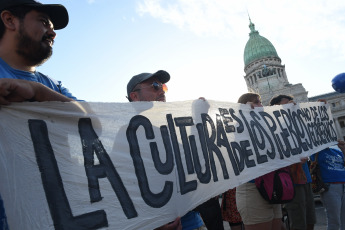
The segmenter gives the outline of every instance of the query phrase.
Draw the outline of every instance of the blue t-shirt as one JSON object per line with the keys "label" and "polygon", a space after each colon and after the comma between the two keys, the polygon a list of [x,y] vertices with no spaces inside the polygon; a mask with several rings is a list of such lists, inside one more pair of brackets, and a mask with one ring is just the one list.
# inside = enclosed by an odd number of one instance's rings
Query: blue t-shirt
{"label": "blue t-shirt", "polygon": [[33,72],[29,72],[15,69],[11,67],[5,62],[0,58],[0,78],[5,78],[18,79],[31,81],[36,82],[38,82],[54,90],[55,91],[60,93],[67,97],[72,99],[77,100],[69,91],[67,88],[63,87],[60,81],[56,81],[41,73],[36,71],[32,73]]}
{"label": "blue t-shirt", "polygon": [[[345,171],[344,160],[344,156],[342,152],[336,149],[331,148],[327,148],[319,152],[318,159],[319,167],[320,165],[321,176],[324,182],[328,183],[333,182],[345,182]],[[310,157],[314,162],[315,158],[315,154]]]}
{"label": "blue t-shirt", "polygon": [[202,220],[199,212],[191,211],[185,215],[181,217],[182,230],[190,230],[195,229],[200,227],[204,224]]}
{"label": "blue t-shirt", "polygon": [[[3,78],[18,79],[31,81],[38,82],[54,90],[55,91],[60,93],[67,97],[72,99],[77,100],[69,91],[68,89],[62,86],[60,81],[55,81],[39,72],[36,71],[32,73],[32,72],[23,71],[15,69],[11,67],[4,61],[0,58],[0,78]],[[3,230],[8,230],[7,218],[5,213],[3,201],[0,194],[0,229]]]}
{"label": "blue t-shirt", "polygon": [[307,162],[305,162],[302,166],[303,169],[306,176],[307,182],[307,183],[311,183],[312,181],[309,169]]}

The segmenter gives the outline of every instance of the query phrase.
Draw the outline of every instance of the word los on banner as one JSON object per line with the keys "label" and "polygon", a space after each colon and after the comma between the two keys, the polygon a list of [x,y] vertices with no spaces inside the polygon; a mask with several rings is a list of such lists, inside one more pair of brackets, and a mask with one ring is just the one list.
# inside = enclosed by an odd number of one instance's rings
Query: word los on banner
{"label": "word los on banner", "polygon": [[[188,193],[197,189],[197,180],[186,181],[185,171],[189,174],[196,174],[200,183],[208,184],[212,178],[215,183],[218,179],[215,156],[220,164],[222,174],[224,179],[229,179],[229,173],[226,163],[225,156],[230,160],[233,172],[237,177],[246,168],[254,167],[276,157],[278,152],[280,159],[300,154],[317,146],[337,140],[332,120],[330,120],[325,105],[294,110],[276,110],[272,112],[273,116],[267,112],[251,110],[246,116],[241,109],[236,112],[232,109],[218,108],[220,114],[216,114],[216,122],[214,122],[209,114],[200,114],[202,122],[195,125],[192,117],[174,117],[170,114],[166,115],[167,125],[160,126],[160,130],[166,155],[165,162],[161,161],[157,143],[153,141],[149,143],[154,167],[161,176],[171,174],[176,164],[181,195]],[[35,151],[38,166],[40,170],[44,189],[54,224],[56,229],[66,229],[99,228],[109,226],[105,211],[101,210],[74,217],[64,189],[62,180],[48,135],[47,124],[42,120],[29,120],[29,127]],[[124,213],[128,219],[135,218],[138,214],[128,193],[117,171],[92,126],[91,119],[87,118],[80,118],[78,125],[84,159],[84,163],[88,184],[91,202],[98,202],[102,199],[98,180],[103,177],[108,179],[120,203]],[[155,136],[152,123],[146,116],[136,115],[130,119],[126,134],[142,198],[149,207],[159,208],[168,203],[172,195],[174,185],[173,181],[166,181],[161,192],[153,193],[149,187],[148,178],[140,151],[137,134],[137,129],[143,126],[147,141],[153,140]],[[227,134],[246,133],[247,138],[238,142],[229,140]],[[188,135],[186,127],[195,126],[199,138],[198,143],[195,135]],[[205,165],[201,165],[197,144],[199,144],[204,159]],[[182,158],[178,136],[181,140],[185,158]],[[95,165],[94,160],[96,154],[100,164]],[[182,159],[185,159],[186,170],[184,169]],[[221,149],[226,149],[227,156]]]}

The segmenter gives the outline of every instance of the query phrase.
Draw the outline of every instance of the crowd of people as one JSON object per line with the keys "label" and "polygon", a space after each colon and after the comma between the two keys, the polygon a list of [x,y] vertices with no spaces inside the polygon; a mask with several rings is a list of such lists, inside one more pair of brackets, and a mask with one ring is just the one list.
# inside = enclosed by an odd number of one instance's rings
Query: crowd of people
{"label": "crowd of people", "polygon": [[[1,14],[0,27],[0,105],[8,105],[12,102],[33,101],[59,101],[66,102],[77,100],[62,84],[37,71],[36,67],[48,60],[52,54],[52,48],[56,34],[55,31],[66,27],[68,23],[68,12],[64,6],[57,4],[42,4],[33,0],[0,0],[0,10]],[[232,229],[261,230],[276,230],[285,229],[282,220],[282,204],[271,204],[262,198],[252,180],[222,194],[222,201],[220,205],[218,196],[191,210],[185,215],[158,228],[162,230],[180,229],[223,230],[223,221],[227,221]],[[328,186],[328,190],[321,194],[321,199],[326,210],[328,225],[328,230],[345,230],[345,142],[339,140],[339,150],[328,148],[319,152],[317,159],[320,165],[323,180]],[[295,187],[296,195],[292,201],[284,205],[288,213],[290,221],[290,229],[313,229],[316,222],[314,201],[310,184],[311,180],[307,160],[303,158],[301,162],[290,166],[290,171]],[[152,73],[141,73],[131,78],[127,85],[127,97],[130,102],[143,101],[166,101],[165,94],[167,89],[166,84],[170,79],[169,73],[163,70]],[[249,104],[254,108],[262,106],[260,95],[253,93],[245,93],[238,99],[238,103]],[[294,103],[292,97],[287,95],[280,95],[271,99],[270,106]],[[6,211],[0,196],[0,229],[8,230],[9,226],[6,220]],[[315,161],[315,154],[310,158]]]}

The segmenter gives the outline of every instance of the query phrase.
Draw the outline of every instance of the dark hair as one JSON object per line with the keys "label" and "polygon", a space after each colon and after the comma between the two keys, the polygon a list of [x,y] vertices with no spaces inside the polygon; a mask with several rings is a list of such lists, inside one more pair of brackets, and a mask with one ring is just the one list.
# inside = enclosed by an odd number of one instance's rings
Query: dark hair
{"label": "dark hair", "polygon": [[253,102],[258,98],[260,99],[261,98],[259,94],[253,93],[247,93],[243,94],[238,100],[238,103],[245,104],[248,102]]}
{"label": "dark hair", "polygon": [[289,101],[294,99],[292,98],[294,97],[287,95],[280,95],[276,96],[271,99],[269,104],[272,106],[272,105],[276,105],[281,103],[279,102],[283,101],[281,100],[285,98],[289,100]]}
{"label": "dark hair", "polygon": [[[35,8],[28,6],[16,6],[7,9],[3,9],[0,13],[2,13],[2,11],[7,10],[11,12],[15,17],[17,17],[21,20],[23,20],[26,14]],[[0,20],[0,38],[1,40],[5,32],[5,26],[2,20]]]}

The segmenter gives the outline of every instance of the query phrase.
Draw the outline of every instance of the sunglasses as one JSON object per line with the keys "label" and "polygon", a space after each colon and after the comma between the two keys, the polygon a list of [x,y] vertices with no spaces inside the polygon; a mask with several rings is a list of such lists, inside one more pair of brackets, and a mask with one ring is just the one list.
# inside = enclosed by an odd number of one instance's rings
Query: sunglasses
{"label": "sunglasses", "polygon": [[134,89],[133,92],[138,91],[142,89],[148,88],[152,87],[153,88],[157,91],[161,89],[165,92],[169,91],[168,90],[167,86],[165,86],[167,85],[163,83],[153,82],[150,86],[138,88],[139,89]]}

